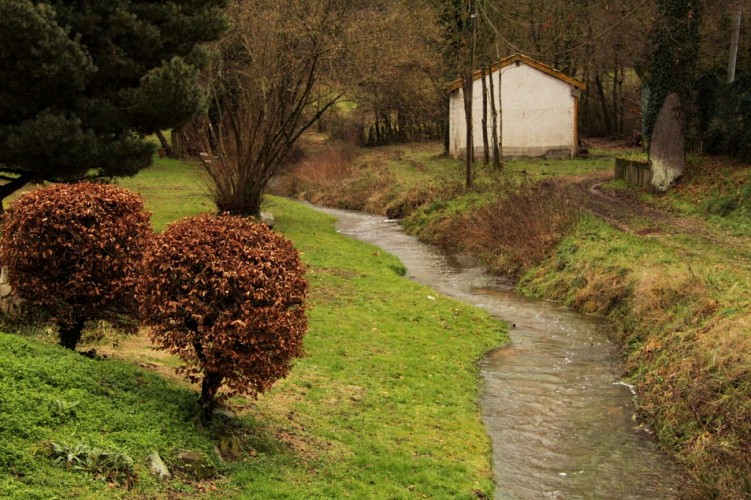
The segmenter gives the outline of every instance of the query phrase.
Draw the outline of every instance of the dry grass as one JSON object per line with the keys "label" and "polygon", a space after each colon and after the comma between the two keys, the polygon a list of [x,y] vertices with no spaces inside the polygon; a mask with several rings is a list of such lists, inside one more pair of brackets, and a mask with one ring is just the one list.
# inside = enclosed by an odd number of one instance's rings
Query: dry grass
{"label": "dry grass", "polygon": [[[632,301],[632,313],[638,317],[644,326],[651,328],[665,328],[668,323],[673,331],[677,331],[687,327],[696,327],[718,309],[716,300],[712,299],[705,283],[695,275],[689,272],[664,272],[660,273],[648,272],[641,275],[637,280]],[[678,304],[683,310],[680,315],[676,315],[674,310]]]}
{"label": "dry grass", "polygon": [[628,281],[628,273],[626,269],[615,267],[601,268],[587,269],[583,277],[586,284],[576,291],[572,305],[578,311],[588,314],[604,316],[623,304],[624,299],[628,296],[630,287]]}
{"label": "dry grass", "polygon": [[536,183],[526,182],[518,186],[507,186],[506,192],[500,200],[477,209],[460,222],[465,228],[464,232],[452,231],[451,234],[461,235],[463,242],[461,247],[471,252],[483,255],[495,271],[516,275],[533,265],[542,261],[555,247],[566,232],[580,218],[580,211],[566,194],[565,190],[555,183],[545,181]]}
{"label": "dry grass", "polygon": [[[354,160],[357,155],[357,149],[342,143],[323,143],[319,141],[313,142],[309,140],[304,147],[305,153],[301,159],[290,166],[287,172],[277,180],[272,190],[276,194],[298,198],[306,198],[309,193],[316,193],[316,197],[323,196],[324,193],[328,193],[340,186],[344,181],[353,177],[355,173]],[[309,201],[317,202],[319,200],[313,199]]]}

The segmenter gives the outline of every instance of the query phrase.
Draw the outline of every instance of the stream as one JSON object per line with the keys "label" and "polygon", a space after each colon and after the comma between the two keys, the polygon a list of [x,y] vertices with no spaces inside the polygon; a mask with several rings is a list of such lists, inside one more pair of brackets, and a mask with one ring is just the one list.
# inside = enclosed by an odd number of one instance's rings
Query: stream
{"label": "stream", "polygon": [[525,298],[514,292],[510,282],[490,275],[467,259],[446,254],[403,233],[397,222],[362,213],[316,208],[337,218],[339,233],[376,245],[399,258],[408,270],[408,277],[443,294],[476,306],[509,323],[510,344],[487,354],[479,365],[485,383],[479,401],[483,421],[492,443],[495,498],[589,498],[646,499],[677,498],[678,475],[665,455],[660,451],[647,431],[635,421],[632,389],[622,381],[618,350],[608,338],[609,323],[573,312],[558,304]]}

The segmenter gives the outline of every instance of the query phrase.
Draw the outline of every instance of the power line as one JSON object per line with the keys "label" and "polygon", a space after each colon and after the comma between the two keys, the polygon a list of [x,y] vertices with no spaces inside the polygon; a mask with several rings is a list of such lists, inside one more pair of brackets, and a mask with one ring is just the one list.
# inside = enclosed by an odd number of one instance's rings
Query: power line
{"label": "power line", "polygon": [[578,50],[605,36],[627,20],[651,0],[643,0],[640,4],[615,23],[600,33],[576,46],[554,53],[542,54],[530,53],[521,49],[504,37],[490,19],[483,4],[486,2],[479,3],[479,6],[485,20],[499,38],[507,45],[515,51],[529,56],[540,57],[548,57],[561,55]]}

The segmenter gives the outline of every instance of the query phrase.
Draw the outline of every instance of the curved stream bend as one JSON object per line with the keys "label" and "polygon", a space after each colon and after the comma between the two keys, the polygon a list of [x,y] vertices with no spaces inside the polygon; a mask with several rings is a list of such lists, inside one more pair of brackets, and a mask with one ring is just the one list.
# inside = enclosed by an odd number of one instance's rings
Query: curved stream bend
{"label": "curved stream bend", "polygon": [[444,294],[477,306],[514,325],[509,346],[490,352],[480,364],[485,383],[480,400],[483,420],[492,442],[497,498],[675,498],[676,473],[646,433],[636,427],[631,389],[619,379],[618,353],[606,336],[607,324],[575,313],[562,306],[524,298],[514,293],[510,284],[488,275],[483,269],[458,260],[403,233],[396,222],[360,213],[318,208],[340,219],[337,228],[340,233],[374,244],[398,257],[406,267],[411,278]]}

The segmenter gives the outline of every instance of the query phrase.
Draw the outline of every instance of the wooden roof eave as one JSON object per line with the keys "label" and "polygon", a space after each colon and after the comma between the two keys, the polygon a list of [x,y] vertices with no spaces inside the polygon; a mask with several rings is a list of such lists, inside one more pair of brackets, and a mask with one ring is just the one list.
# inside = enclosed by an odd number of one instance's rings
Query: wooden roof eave
{"label": "wooden roof eave", "polygon": [[[556,78],[580,90],[586,90],[586,84],[578,79],[569,76],[543,63],[522,54],[517,53],[502,59],[490,67],[491,74],[494,72],[519,61],[524,63],[540,71]],[[461,88],[462,88],[462,79],[458,79],[447,84],[446,89],[449,94]],[[482,72],[480,69],[473,72],[473,81],[482,78]]]}

